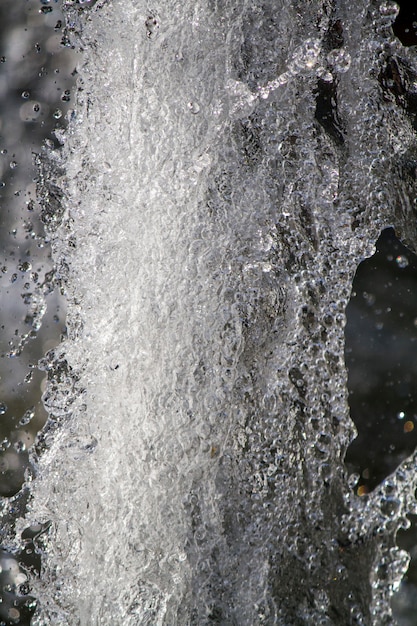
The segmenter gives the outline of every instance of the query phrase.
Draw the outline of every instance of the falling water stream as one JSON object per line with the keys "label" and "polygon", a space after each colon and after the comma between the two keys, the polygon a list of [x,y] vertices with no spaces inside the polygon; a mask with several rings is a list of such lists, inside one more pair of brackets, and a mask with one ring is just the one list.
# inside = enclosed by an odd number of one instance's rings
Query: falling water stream
{"label": "falling water stream", "polygon": [[68,33],[83,51],[74,116],[59,151],[52,151],[43,167],[42,201],[58,277],[68,299],[67,340],[47,355],[42,364],[50,379],[43,399],[51,417],[40,439],[28,511],[20,526],[50,524],[43,538],[42,576],[30,582],[40,603],[32,624],[77,625],[301,625],[392,624],[390,598],[406,569],[409,556],[394,545],[397,530],[408,525],[406,515],[417,511],[415,457],[409,457],[371,493],[359,499],[352,490],[359,476],[349,476],[343,458],[356,432],[348,410],[344,341],[345,312],[358,263],[372,254],[381,230],[391,226],[410,248],[416,250],[415,172],[417,164],[414,107],[417,91],[417,62],[414,48],[405,48],[391,30],[399,7],[387,1],[277,0],[174,0],[149,4],[141,0],[97,2],[85,12],[80,2],[67,2]]}

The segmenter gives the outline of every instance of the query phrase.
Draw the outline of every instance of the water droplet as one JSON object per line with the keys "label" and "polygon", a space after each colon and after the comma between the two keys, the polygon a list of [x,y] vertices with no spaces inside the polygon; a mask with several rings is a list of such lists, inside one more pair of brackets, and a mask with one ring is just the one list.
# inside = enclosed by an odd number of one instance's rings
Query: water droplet
{"label": "water droplet", "polygon": [[28,99],[30,96],[30,92],[26,90],[22,92],[21,97],[24,99]]}
{"label": "water droplet", "polygon": [[33,408],[26,411],[20,420],[19,423],[20,426],[24,426],[26,425],[34,418],[35,414],[34,410]]}
{"label": "water droplet", "polygon": [[54,114],[53,112],[53,117],[56,119],[60,119],[62,116],[62,111],[59,109],[55,109]]}
{"label": "water droplet", "polygon": [[15,169],[17,166],[18,165],[16,161],[11,161],[9,165],[11,169]]}
{"label": "water droplet", "polygon": [[4,403],[0,403],[0,415],[4,415],[6,412],[8,408],[6,404]]}
{"label": "water droplet", "polygon": [[409,265],[409,262],[406,256],[404,255],[400,255],[396,257],[396,262],[399,268],[403,269]]}
{"label": "water droplet", "polygon": [[358,473],[354,473],[350,475],[348,479],[348,484],[349,488],[353,490],[358,482],[360,478],[360,476]]}

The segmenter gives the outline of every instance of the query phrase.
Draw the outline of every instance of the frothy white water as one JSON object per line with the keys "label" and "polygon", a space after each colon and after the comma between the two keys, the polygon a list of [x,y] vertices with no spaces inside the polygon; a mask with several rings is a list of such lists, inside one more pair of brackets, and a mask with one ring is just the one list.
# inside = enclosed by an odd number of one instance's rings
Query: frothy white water
{"label": "frothy white water", "polygon": [[[394,99],[385,99],[379,77],[390,54],[407,55],[392,37],[386,6],[357,1],[336,13],[329,2],[164,2],[151,11],[143,1],[114,0],[82,19],[84,54],[76,112],[62,157],[65,167],[65,218],[55,234],[55,257],[68,293],[68,340],[49,358],[51,383],[45,399],[55,421],[32,488],[33,498],[26,522],[53,520],[44,555],[36,624],[96,625],[313,624],[389,624],[389,590],[405,568],[404,556],[394,550],[393,534],[411,505],[414,486],[412,462],[402,468],[406,488],[399,486],[400,472],[368,501],[352,499],[343,468],[343,454],[354,433],[347,411],[343,340],[344,313],[357,263],[370,252],[381,227],[392,223],[410,239],[415,209],[408,202],[410,182],[401,178],[401,157],[414,147],[410,123]],[[332,85],[338,101],[339,137],[317,121],[316,100],[318,86]],[[343,24],[343,43],[334,44],[336,19]],[[389,572],[384,580],[380,571],[383,558]],[[395,506],[386,506],[386,495],[395,498]]]}

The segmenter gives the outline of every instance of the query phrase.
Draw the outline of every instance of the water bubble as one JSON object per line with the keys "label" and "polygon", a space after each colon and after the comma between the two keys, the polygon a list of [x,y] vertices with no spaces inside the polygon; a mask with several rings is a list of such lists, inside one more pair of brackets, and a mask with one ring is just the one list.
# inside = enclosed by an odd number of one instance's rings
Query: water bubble
{"label": "water bubble", "polygon": [[4,403],[0,403],[0,415],[4,415],[6,412],[8,408],[6,404]]}
{"label": "water bubble", "polygon": [[190,101],[188,104],[188,108],[192,114],[198,114],[200,111],[200,107],[198,103],[194,101]]}
{"label": "water bubble", "polygon": [[21,93],[21,97],[24,99],[28,99],[30,96],[30,92],[26,90]]}
{"label": "water bubble", "polygon": [[62,116],[62,111],[59,109],[55,109],[54,114],[53,112],[53,117],[56,119],[60,119]]}
{"label": "water bubble", "polygon": [[396,262],[399,268],[403,269],[409,265],[409,262],[406,256],[404,255],[398,255],[396,258]]}
{"label": "water bubble", "polygon": [[15,169],[17,166],[18,165],[16,161],[11,161],[9,165],[10,169]]}

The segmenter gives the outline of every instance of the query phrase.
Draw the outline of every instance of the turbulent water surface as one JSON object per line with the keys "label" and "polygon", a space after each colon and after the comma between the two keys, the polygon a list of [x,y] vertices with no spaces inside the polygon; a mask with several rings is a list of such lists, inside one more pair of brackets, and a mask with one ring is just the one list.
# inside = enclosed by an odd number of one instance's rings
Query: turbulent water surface
{"label": "turbulent water surface", "polygon": [[57,267],[68,295],[68,340],[44,360],[50,379],[45,401],[52,417],[40,443],[43,448],[29,511],[23,524],[52,521],[45,543],[41,582],[32,582],[40,603],[33,624],[76,625],[291,625],[392,624],[389,597],[407,567],[407,555],[395,548],[395,533],[414,509],[415,471],[411,457],[370,496],[355,497],[342,459],[355,431],[349,417],[343,352],[345,312],[357,263],[372,253],[381,229],[390,225],[411,248],[416,244],[414,188],[416,154],[413,109],[417,95],[417,63],[414,50],[404,48],[391,31],[397,5],[381,1],[281,0],[170,0],[148,4],[141,0],[111,0],[82,13],[77,3],[69,3],[69,24],[85,51],[79,79],[76,112],[61,156],[52,156],[44,178],[64,191],[62,203],[44,197]]}

